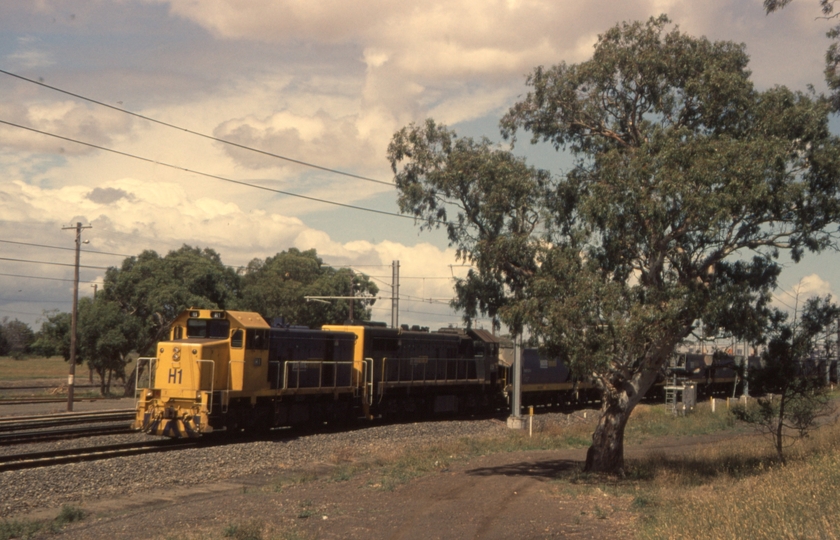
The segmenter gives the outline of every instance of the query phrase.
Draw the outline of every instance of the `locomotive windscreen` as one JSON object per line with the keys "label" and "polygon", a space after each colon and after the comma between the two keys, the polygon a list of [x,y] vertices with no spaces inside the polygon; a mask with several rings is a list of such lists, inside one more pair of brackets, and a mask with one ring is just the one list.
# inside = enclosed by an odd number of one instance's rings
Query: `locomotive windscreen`
{"label": "locomotive windscreen", "polygon": [[189,319],[187,322],[187,337],[192,338],[214,338],[225,339],[229,337],[230,323],[228,320],[218,320],[220,319],[209,320]]}

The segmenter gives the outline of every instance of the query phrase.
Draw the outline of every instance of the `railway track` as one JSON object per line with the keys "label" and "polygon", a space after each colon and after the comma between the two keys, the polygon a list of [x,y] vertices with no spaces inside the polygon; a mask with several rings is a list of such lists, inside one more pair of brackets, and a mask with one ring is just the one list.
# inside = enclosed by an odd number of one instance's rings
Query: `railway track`
{"label": "railway track", "polygon": [[133,409],[112,410],[112,411],[18,417],[0,419],[0,444],[17,444],[106,434],[131,433],[130,425],[135,413]]}
{"label": "railway track", "polygon": [[[0,406],[5,405],[47,404],[54,403],[66,403],[68,398],[59,396],[57,397],[32,397],[10,398],[0,398]],[[73,399],[74,403],[101,401],[115,399],[109,397],[105,398],[101,397],[81,397]]]}
{"label": "railway track", "polygon": [[107,459],[118,457],[161,452],[198,446],[201,441],[193,440],[172,440],[168,439],[129,443],[37,452],[31,452],[0,456],[0,472],[45,467],[64,464]]}

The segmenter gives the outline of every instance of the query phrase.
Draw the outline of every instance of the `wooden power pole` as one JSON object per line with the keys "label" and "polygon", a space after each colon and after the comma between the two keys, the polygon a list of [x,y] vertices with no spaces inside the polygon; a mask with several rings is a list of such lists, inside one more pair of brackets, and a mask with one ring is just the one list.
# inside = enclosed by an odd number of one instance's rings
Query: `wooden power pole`
{"label": "wooden power pole", "polygon": [[68,380],[68,393],[67,412],[73,412],[74,388],[74,382],[76,359],[77,322],[78,300],[79,271],[80,261],[81,230],[91,228],[91,226],[82,226],[81,222],[77,222],[75,226],[68,227],[64,227],[63,230],[75,229],[75,255],[74,278],[73,295],[71,319],[70,348],[70,361]]}

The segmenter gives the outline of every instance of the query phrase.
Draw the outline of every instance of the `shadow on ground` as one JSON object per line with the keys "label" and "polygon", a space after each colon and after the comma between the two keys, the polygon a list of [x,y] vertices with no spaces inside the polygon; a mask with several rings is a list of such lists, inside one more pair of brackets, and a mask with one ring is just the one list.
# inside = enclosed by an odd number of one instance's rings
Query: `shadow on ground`
{"label": "shadow on ground", "polygon": [[577,470],[581,467],[581,462],[570,460],[554,460],[553,461],[527,462],[514,463],[496,467],[477,468],[465,471],[466,475],[479,476],[492,476],[496,475],[503,476],[526,477],[531,477],[553,479],[564,473]]}

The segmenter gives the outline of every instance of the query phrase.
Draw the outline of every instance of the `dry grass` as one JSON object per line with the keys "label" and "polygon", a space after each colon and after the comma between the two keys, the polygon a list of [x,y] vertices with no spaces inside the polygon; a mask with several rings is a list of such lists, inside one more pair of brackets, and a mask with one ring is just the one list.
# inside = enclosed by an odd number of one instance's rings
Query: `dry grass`
{"label": "dry grass", "polygon": [[705,538],[821,538],[832,539],[840,537],[840,457],[836,449],[840,439],[840,426],[830,425],[815,432],[813,436],[790,453],[789,465],[783,468],[777,464],[767,441],[759,437],[745,437],[717,447],[705,449],[684,457],[653,456],[645,460],[631,463],[634,478],[627,486],[633,485],[636,494],[635,505],[642,516],[641,538],[695,538],[700,531]]}
{"label": "dry grass", "polygon": [[[66,378],[69,370],[69,364],[60,356],[46,358],[34,357],[17,360],[11,357],[0,357],[0,381],[13,381],[39,379]],[[77,372],[87,374],[87,369],[82,366],[77,366]]]}
{"label": "dry grass", "polygon": [[64,505],[56,518],[50,521],[10,521],[6,520],[0,521],[0,540],[25,539],[39,536],[60,534],[62,528],[71,523],[83,520],[86,516],[85,512],[78,508],[70,505]]}
{"label": "dry grass", "polygon": [[[11,357],[0,357],[0,383],[4,383],[4,387],[14,388],[20,386],[28,386],[33,384],[37,386],[46,385],[50,387],[39,390],[18,391],[8,390],[3,392],[2,397],[43,397],[66,396],[66,386],[69,369],[69,363],[59,356],[46,358],[42,357],[29,357],[22,359],[15,359]],[[98,390],[99,378],[95,373],[90,383],[90,371],[85,364],[75,366],[76,396],[80,398],[87,397],[101,397]],[[114,379],[111,386],[111,394],[122,395],[121,381]],[[126,374],[130,374],[134,368],[134,360],[127,363]],[[80,389],[79,386],[95,385],[87,390]]]}

